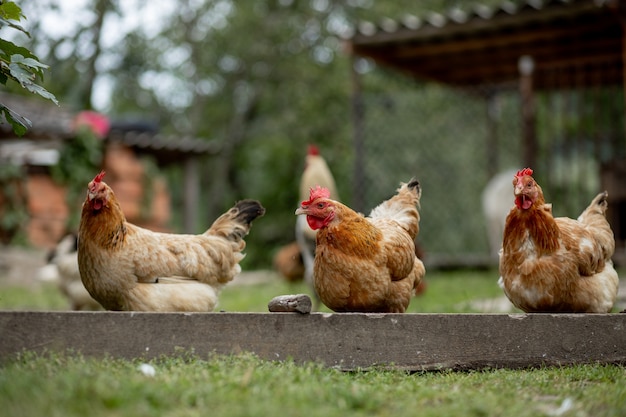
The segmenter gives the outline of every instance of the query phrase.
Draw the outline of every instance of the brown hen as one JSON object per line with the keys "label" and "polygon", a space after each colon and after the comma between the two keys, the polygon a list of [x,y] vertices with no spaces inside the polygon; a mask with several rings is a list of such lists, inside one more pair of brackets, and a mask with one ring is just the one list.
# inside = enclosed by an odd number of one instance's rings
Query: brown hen
{"label": "brown hen", "polygon": [[243,200],[217,219],[207,231],[199,235],[159,233],[144,229],[127,222],[113,191],[103,180],[104,171],[88,184],[87,198],[83,204],[79,229],[78,252],[78,261],[82,282],[93,298],[109,310],[170,311],[212,311],[217,303],[220,290],[242,270],[239,263],[244,257],[243,251],[246,245],[244,240],[254,219],[263,215],[265,211],[259,202],[251,200]]}
{"label": "brown hen", "polygon": [[407,184],[402,184],[393,197],[374,208],[368,217],[359,214],[343,204],[331,199],[328,189],[318,187],[311,189],[309,200],[301,202],[301,207],[295,211],[297,215],[305,215],[309,226],[317,231],[314,267],[314,287],[322,302],[330,309],[337,312],[387,312],[404,313],[425,273],[424,263],[415,255],[415,238],[419,231],[419,214],[418,209],[421,192],[418,180],[412,180]]}
{"label": "brown hen", "polygon": [[527,168],[517,172],[513,179],[515,204],[507,217],[504,232],[503,246],[500,255],[500,284],[506,295],[516,307],[526,312],[606,313],[611,311],[617,295],[619,280],[611,259],[615,246],[614,236],[605,215],[608,205],[608,195],[606,191],[597,195],[590,204],[576,220],[563,217],[553,218],[551,205],[545,203],[542,189],[532,176],[533,171]]}

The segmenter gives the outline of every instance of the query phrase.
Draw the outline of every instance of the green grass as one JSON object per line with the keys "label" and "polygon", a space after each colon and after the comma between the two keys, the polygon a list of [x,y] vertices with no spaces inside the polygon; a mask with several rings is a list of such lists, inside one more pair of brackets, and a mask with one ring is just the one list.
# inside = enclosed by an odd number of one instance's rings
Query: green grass
{"label": "green grass", "polygon": [[[427,289],[425,293],[413,299],[407,312],[418,313],[452,313],[477,312],[467,304],[478,298],[493,298],[503,296],[502,290],[497,286],[498,275],[496,270],[481,271],[465,270],[442,272],[437,271],[426,274]],[[304,293],[312,295],[311,291],[303,282],[289,283],[277,278],[270,283],[240,286],[227,286],[222,293],[218,309],[226,311],[267,311],[267,302],[272,298],[278,295]],[[323,305],[319,311],[330,312]]]}
{"label": "green grass", "polygon": [[[153,377],[140,373],[138,361],[84,358],[79,355],[57,355],[45,356],[26,353],[0,367],[0,415],[13,417],[28,416],[68,417],[75,416],[151,416],[308,416],[453,416],[626,416],[626,369],[619,366],[590,365],[517,371],[499,370],[456,372],[409,373],[386,370],[357,371],[348,373],[310,363],[276,362],[261,360],[250,354],[201,358],[189,355],[150,361],[156,371]],[[556,414],[565,401],[572,407],[564,414]]]}
{"label": "green grass", "polygon": [[48,283],[37,285],[6,285],[0,286],[0,310],[68,310],[68,303],[64,297],[59,291],[56,285]]}

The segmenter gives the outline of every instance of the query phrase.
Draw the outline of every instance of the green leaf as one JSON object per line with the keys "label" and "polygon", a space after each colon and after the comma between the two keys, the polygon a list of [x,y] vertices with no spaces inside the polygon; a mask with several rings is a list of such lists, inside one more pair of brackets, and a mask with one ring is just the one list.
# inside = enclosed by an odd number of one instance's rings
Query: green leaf
{"label": "green leaf", "polygon": [[0,17],[0,28],[5,27],[3,26],[8,26],[12,28],[22,32],[28,36],[28,37],[32,36],[30,34],[25,28],[18,24],[14,23],[13,22]]}
{"label": "green leaf", "polygon": [[0,113],[4,115],[5,118],[12,126],[14,133],[18,135],[18,136],[22,136],[32,125],[30,120],[18,114],[7,107],[0,102]]}
{"label": "green leaf", "polygon": [[28,84],[32,83],[34,78],[34,74],[30,72],[25,70],[19,65],[15,63],[10,63],[8,67],[9,69],[10,76],[20,83],[24,88]]}
{"label": "green leaf", "polygon": [[27,58],[20,54],[16,54],[11,56],[11,61],[14,63],[37,69],[45,69],[49,68],[49,66],[40,62],[36,59],[28,57]]}
{"label": "green leaf", "polygon": [[16,3],[12,2],[5,2],[0,5],[0,15],[5,19],[11,20],[20,21],[24,16],[20,7]]}
{"label": "green leaf", "polygon": [[31,82],[23,86],[27,89],[27,90],[33,93],[35,93],[45,98],[50,100],[56,104],[57,105],[59,104],[58,101],[54,95],[46,90],[45,88],[37,84]]}
{"label": "green leaf", "polygon": [[0,50],[4,52],[8,56],[10,56],[12,60],[14,55],[19,55],[23,58],[30,58],[38,60],[38,57],[36,56],[26,48],[18,46],[11,42],[0,38]]}

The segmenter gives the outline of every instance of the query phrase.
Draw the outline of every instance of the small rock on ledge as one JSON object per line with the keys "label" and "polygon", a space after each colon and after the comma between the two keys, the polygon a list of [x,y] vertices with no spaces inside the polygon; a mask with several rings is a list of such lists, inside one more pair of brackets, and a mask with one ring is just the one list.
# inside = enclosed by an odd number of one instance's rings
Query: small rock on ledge
{"label": "small rock on ledge", "polygon": [[304,314],[310,313],[312,309],[312,302],[310,297],[305,294],[297,294],[295,295],[284,295],[273,298],[268,304],[268,308],[270,312],[296,312]]}

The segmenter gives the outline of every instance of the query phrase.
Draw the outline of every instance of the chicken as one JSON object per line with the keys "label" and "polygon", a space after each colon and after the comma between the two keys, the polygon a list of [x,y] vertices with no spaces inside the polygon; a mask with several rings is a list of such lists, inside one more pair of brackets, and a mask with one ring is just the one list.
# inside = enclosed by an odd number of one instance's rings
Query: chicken
{"label": "chicken", "polygon": [[507,170],[499,173],[490,180],[485,187],[481,195],[482,207],[487,229],[487,236],[491,255],[495,262],[498,258],[498,254],[502,246],[503,232],[506,218],[512,206],[511,200],[508,194],[511,184],[511,177],[515,176],[516,170]]}
{"label": "chicken", "polygon": [[78,265],[77,246],[78,248],[78,236],[74,233],[67,233],[57,244],[49,256],[49,264],[55,267],[58,278],[56,279],[60,292],[69,300],[71,310],[101,310],[102,308],[98,302],[92,298],[82,283]]}
{"label": "chicken", "polygon": [[299,246],[296,242],[293,242],[280,248],[275,255],[273,259],[273,266],[276,271],[289,282],[294,282],[301,281],[304,275],[304,266],[303,264]]}
{"label": "chicken", "polygon": [[533,178],[531,169],[527,168],[517,172],[513,179],[515,203],[506,220],[499,267],[501,276],[499,282],[506,295],[516,307],[526,312],[606,313],[611,311],[617,295],[619,280],[611,259],[615,246],[614,235],[605,216],[608,204],[606,191],[597,195],[576,220],[563,217],[553,218],[551,204],[546,204],[541,188]]}
{"label": "chicken", "polygon": [[168,234],[149,231],[127,222],[112,189],[102,181],[105,172],[101,172],[88,185],[87,197],[83,204],[79,229],[78,262],[82,281],[91,295],[108,310],[163,311],[212,311],[217,303],[220,290],[242,270],[239,263],[245,256],[242,252],[246,245],[243,239],[248,233],[253,220],[264,214],[265,210],[258,201],[242,200],[215,221],[207,231],[199,235]]}
{"label": "chicken", "polygon": [[395,195],[372,210],[369,217],[365,217],[346,206],[330,198],[330,191],[322,187],[311,188],[308,200],[302,202],[295,215],[306,215],[308,226],[317,231],[314,267],[314,287],[322,302],[330,309],[337,312],[405,312],[425,273],[424,264],[415,254],[415,239],[419,231],[419,214],[418,210],[421,193],[419,182],[414,179],[406,184],[401,184]]}
{"label": "chicken", "polygon": [[[332,199],[339,200],[338,194],[334,178],[325,160],[319,153],[318,148],[314,145],[309,145],[305,162],[305,168],[301,177],[300,184],[300,201],[304,201],[308,198],[310,189],[315,186],[319,185],[328,189]],[[308,227],[305,216],[298,216],[296,220],[295,234],[304,266],[304,278],[311,288],[313,287],[313,273],[316,235],[317,231]]]}

